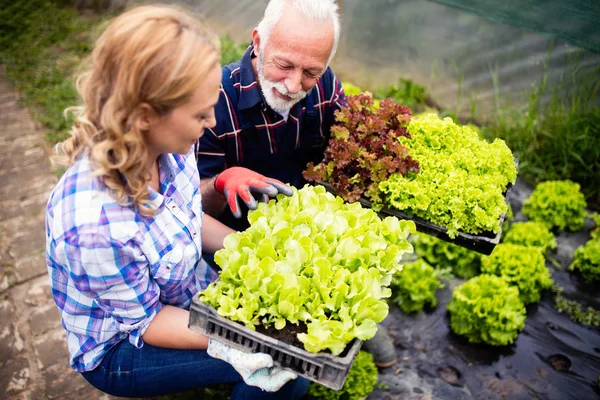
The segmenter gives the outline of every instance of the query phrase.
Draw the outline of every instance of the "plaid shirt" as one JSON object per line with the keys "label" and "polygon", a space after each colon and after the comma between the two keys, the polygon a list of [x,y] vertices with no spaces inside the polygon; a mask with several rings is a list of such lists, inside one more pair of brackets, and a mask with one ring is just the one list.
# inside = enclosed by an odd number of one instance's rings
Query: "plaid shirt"
{"label": "plaid shirt", "polygon": [[[196,155],[199,173],[202,178],[211,177],[232,166],[242,166],[267,176],[278,179],[297,187],[301,187],[306,183],[302,176],[308,162],[321,162],[328,140],[331,126],[335,123],[334,114],[345,102],[342,85],[329,67],[308,95],[291,109],[287,121],[267,105],[257,82],[252,64],[253,45],[251,43],[241,60],[223,67],[223,78],[219,100],[215,108],[216,126],[207,130],[196,145]],[[219,219],[234,229],[244,229],[227,209]]]}
{"label": "plaid shirt", "polygon": [[159,159],[159,178],[163,195],[150,189],[149,201],[158,209],[155,216],[150,218],[139,215],[132,206],[120,206],[93,172],[89,158],[85,154],[67,170],[51,194],[47,207],[46,229],[47,235],[47,265],[51,281],[52,295],[60,311],[63,325],[66,330],[71,367],[80,372],[92,370],[100,363],[104,354],[117,342],[127,339],[137,348],[143,345],[142,336],[151,321],[163,306],[167,304],[183,308],[189,307],[192,297],[218,277],[201,258],[201,197],[198,189],[199,179],[193,153],[186,155],[162,155]]}

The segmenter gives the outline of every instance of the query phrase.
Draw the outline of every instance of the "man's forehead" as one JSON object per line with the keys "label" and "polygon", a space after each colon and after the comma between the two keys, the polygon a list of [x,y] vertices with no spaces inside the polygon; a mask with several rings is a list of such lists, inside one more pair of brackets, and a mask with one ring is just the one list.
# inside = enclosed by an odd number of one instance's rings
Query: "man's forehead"
{"label": "man's forehead", "polygon": [[322,30],[322,34],[309,34],[304,35],[303,32],[283,29],[274,29],[269,37],[266,47],[271,56],[291,62],[296,62],[301,59],[312,64],[326,64],[332,51],[333,43],[333,34],[328,35],[328,32]]}

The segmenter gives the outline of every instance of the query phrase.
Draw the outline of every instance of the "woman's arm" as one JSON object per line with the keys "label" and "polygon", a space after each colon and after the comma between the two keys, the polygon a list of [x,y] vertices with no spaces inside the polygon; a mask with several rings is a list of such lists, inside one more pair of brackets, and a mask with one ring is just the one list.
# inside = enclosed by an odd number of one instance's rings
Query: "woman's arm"
{"label": "woman's arm", "polygon": [[[154,346],[167,348],[184,349],[206,349],[208,345],[208,338],[193,331],[188,328],[189,315],[189,311],[172,306],[165,305],[156,315],[150,323],[143,335],[144,342]],[[223,239],[229,234],[235,231],[205,213],[202,218],[202,245],[204,251],[213,252],[223,248]]]}
{"label": "woman's arm", "polygon": [[213,253],[223,248],[223,240],[228,235],[236,231],[228,227],[212,217],[205,213],[202,215],[202,247],[204,252]]}
{"label": "woman's arm", "polygon": [[142,336],[145,343],[158,347],[178,349],[206,349],[208,345],[208,338],[193,331],[188,328],[189,315],[189,311],[165,304],[150,323]]}

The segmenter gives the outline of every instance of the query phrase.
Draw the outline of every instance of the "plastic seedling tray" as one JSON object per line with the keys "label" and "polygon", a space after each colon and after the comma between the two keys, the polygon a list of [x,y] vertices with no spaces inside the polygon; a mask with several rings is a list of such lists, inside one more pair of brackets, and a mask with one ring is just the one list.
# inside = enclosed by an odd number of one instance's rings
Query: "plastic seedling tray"
{"label": "plastic seedling tray", "polygon": [[[400,219],[411,220],[415,222],[417,231],[436,237],[440,239],[483,254],[488,256],[500,241],[502,230],[502,226],[507,216],[504,213],[499,220],[499,225],[500,229],[498,233],[489,232],[485,232],[479,235],[475,235],[461,232],[454,238],[450,238],[447,233],[447,229],[416,216],[397,210],[387,208],[383,208],[379,213],[380,217],[390,216],[394,216]],[[371,208],[371,202],[364,197],[361,197],[358,202],[365,207]],[[333,194],[336,194],[332,186],[327,183],[321,182],[315,182],[319,185],[322,185]],[[512,186],[511,184],[505,194],[505,201],[509,205],[509,196]]]}
{"label": "plastic seedling tray", "polygon": [[249,329],[241,324],[219,316],[214,308],[202,302],[195,296],[192,302],[190,311],[189,328],[205,336],[216,339],[222,342],[242,351],[254,353],[259,352],[266,353],[272,356],[275,365],[293,372],[301,376],[334,390],[341,390],[351,366],[362,344],[362,340],[356,339],[349,343],[340,357],[325,353],[314,354],[261,333]]}

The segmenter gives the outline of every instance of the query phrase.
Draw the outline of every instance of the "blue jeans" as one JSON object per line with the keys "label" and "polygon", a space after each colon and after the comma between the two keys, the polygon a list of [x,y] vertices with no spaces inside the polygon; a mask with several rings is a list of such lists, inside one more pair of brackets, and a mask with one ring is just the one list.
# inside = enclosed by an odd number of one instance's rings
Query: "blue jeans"
{"label": "blue jeans", "polygon": [[143,397],[158,396],[200,388],[222,383],[234,383],[231,399],[283,399],[288,400],[300,398],[308,391],[309,381],[301,377],[290,381],[277,392],[273,393],[263,391],[259,388],[246,385],[237,371],[229,364],[221,360],[210,357],[205,350],[180,350],[155,347],[146,343],[142,348],[136,348],[124,339],[106,353],[100,365],[93,370],[82,373],[83,377],[96,388],[111,395],[123,397]]}

